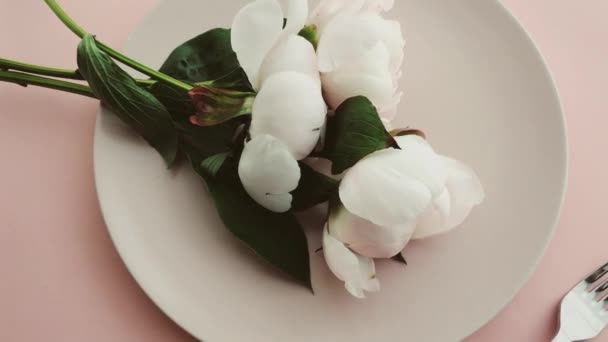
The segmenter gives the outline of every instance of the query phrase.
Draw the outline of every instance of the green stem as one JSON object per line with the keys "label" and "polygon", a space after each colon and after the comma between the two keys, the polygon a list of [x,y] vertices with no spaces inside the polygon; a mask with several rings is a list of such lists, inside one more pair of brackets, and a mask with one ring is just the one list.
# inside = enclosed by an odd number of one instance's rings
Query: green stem
{"label": "green stem", "polygon": [[37,86],[81,95],[93,98],[97,98],[91,89],[87,86],[75,83],[64,81],[38,76],[18,72],[4,71],[0,70],[0,81],[18,84],[25,87],[29,85]]}
{"label": "green stem", "polygon": [[77,80],[83,80],[83,78],[77,70],[72,70],[53,68],[30,64],[23,63],[11,60],[0,58],[0,69],[21,71],[29,73],[37,74],[37,75],[54,77]]}
{"label": "green stem", "polygon": [[[98,47],[113,58],[130,67],[157,80],[182,89],[188,91],[193,88],[191,85],[168,76],[140,63],[121,53],[115,50],[103,43],[98,41]],[[69,17],[65,11],[60,7],[56,0],[44,0],[47,4],[60,20],[74,33],[81,38],[87,35],[88,33]]]}
{"label": "green stem", "polygon": [[[78,70],[73,70],[54,68],[31,64],[28,64],[11,60],[0,58],[0,70],[10,71],[10,70],[23,72],[31,74],[68,79],[79,80],[84,80],[84,79]],[[156,80],[136,79],[136,82],[143,87],[149,87],[158,82]]]}
{"label": "green stem", "polygon": [[159,81],[154,80],[136,79],[137,84],[143,87],[149,87],[157,83]]}

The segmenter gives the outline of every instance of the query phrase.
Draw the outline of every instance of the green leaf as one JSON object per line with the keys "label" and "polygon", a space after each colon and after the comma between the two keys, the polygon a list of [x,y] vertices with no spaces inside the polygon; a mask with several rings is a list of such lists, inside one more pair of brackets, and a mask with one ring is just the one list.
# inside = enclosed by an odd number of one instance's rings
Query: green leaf
{"label": "green leaf", "polygon": [[337,109],[333,118],[328,121],[326,143],[324,154],[332,161],[332,174],[339,174],[356,164],[359,160],[372,153],[386,148],[395,145],[392,137],[386,130],[380,118],[376,109],[373,105],[366,97],[358,96],[349,99],[342,103]]}
{"label": "green leaf", "polygon": [[243,144],[234,137],[240,126],[249,124],[251,116],[241,116],[214,126],[204,127],[193,125],[190,121],[190,117],[196,114],[196,109],[190,95],[184,92],[177,91],[173,88],[158,82],[150,90],[168,109],[174,121],[174,124],[179,133],[182,140],[182,149],[186,148],[195,149],[202,157],[206,158],[218,154],[229,151],[234,147],[236,143]]}
{"label": "green leaf", "polygon": [[295,212],[306,210],[322,203],[329,201],[330,199],[338,191],[339,182],[316,171],[309,166],[303,163],[300,163],[301,173],[301,178],[297,189],[291,194],[293,195],[292,208]]}
{"label": "green leaf", "polygon": [[80,73],[85,78],[95,95],[123,121],[131,127],[162,155],[167,164],[171,166],[176,160],[178,151],[178,136],[168,111],[159,100],[146,90],[137,85],[136,81],[123,70],[105,53],[99,49],[93,36],[87,35],[82,40],[78,47],[77,59]]}
{"label": "green leaf", "polygon": [[230,152],[225,152],[206,158],[201,164],[201,171],[205,172],[208,176],[212,177],[216,177],[218,173],[226,161],[226,159],[230,156]]}
{"label": "green leaf", "polygon": [[405,265],[409,265],[408,264],[406,260],[402,254],[403,253],[400,253],[395,256],[391,258],[391,259],[401,263]]}
{"label": "green leaf", "polygon": [[170,86],[162,82],[157,82],[151,86],[149,90],[169,111],[173,120],[187,122],[191,116],[197,112],[193,102],[188,93]]}
{"label": "green leaf", "polygon": [[312,24],[314,25],[307,25],[300,31],[298,35],[304,38],[310,42],[316,50],[318,46],[319,41],[317,33],[317,29],[316,25]]}
{"label": "green leaf", "polygon": [[213,85],[224,88],[247,91],[253,90],[244,71],[240,66],[236,55],[232,49],[230,38],[230,29],[217,28],[202,34],[186,42],[175,49],[162,66],[160,71],[172,77],[192,83],[199,83],[205,81],[214,81]]}
{"label": "green leaf", "polygon": [[203,160],[214,155],[234,150],[238,151],[241,147],[245,137],[238,137],[239,132],[243,133],[245,129],[240,129],[248,124],[250,117],[242,116],[221,124],[209,127],[202,127],[190,124],[189,122],[177,122],[176,126],[180,134],[183,144],[182,148],[188,148],[195,151],[201,156]]}
{"label": "green leaf", "polygon": [[308,244],[306,236],[294,215],[290,213],[279,214],[271,212],[257,204],[247,193],[241,184],[238,174],[236,161],[227,159],[216,177],[211,177],[198,161],[200,157],[191,155],[194,167],[197,172],[206,182],[219,214],[227,228],[240,240],[266,261],[294,279],[300,284],[312,290]]}

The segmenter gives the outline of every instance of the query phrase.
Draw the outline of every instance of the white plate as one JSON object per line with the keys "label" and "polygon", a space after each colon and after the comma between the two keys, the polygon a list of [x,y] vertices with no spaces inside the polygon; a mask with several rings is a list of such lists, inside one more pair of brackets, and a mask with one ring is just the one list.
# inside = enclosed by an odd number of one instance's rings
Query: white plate
{"label": "white plate", "polygon": [[[392,15],[402,21],[408,41],[404,86],[406,94],[401,109],[400,123],[425,130],[438,151],[470,163],[479,173],[487,190],[487,200],[461,228],[445,236],[410,245],[406,253],[410,265],[406,269],[394,262],[381,262],[378,270],[383,290],[363,301],[351,298],[328,271],[321,255],[312,253],[312,272],[316,296],[284,279],[237,242],[224,228],[206,194],[205,186],[188,167],[168,172],[159,156],[108,113],[101,111],[95,137],[95,169],[99,197],[107,225],[119,253],[139,284],[167,315],[195,336],[207,342],[414,341],[458,341],[479,328],[508,303],[532,273],[551,238],[563,198],[566,174],[566,145],[564,121],[554,85],[542,59],[526,33],[498,2],[491,0],[399,0]],[[162,2],[137,29],[125,50],[132,56],[156,68],[176,45],[213,27],[228,27],[235,13],[246,1],[183,0]],[[309,234],[312,252],[320,246],[318,232]],[[320,219],[312,216],[310,227],[321,227]]]}

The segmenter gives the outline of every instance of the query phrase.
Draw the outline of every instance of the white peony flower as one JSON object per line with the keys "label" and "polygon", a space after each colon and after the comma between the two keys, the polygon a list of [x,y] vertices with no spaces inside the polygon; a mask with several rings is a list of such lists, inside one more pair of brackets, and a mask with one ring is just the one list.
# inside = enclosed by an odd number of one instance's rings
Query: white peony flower
{"label": "white peony flower", "polygon": [[364,257],[353,252],[349,249],[343,243],[332,236],[326,226],[323,233],[323,250],[326,262],[331,270],[338,279],[345,282],[345,288],[354,296],[358,298],[365,298],[364,291],[375,292],[380,291],[380,284],[376,276],[374,260],[371,258]]}
{"label": "white peony flower", "polygon": [[291,71],[286,71],[273,74],[268,78],[254,101],[250,133],[253,138],[262,135],[272,135],[284,142],[294,157],[298,160],[304,159],[313,151],[319,140],[321,129],[326,119],[327,108],[323,99],[320,86],[314,79],[304,74]]}
{"label": "white peony flower", "polygon": [[292,197],[290,193],[297,188],[301,175],[299,165],[282,141],[270,135],[263,135],[250,140],[245,146],[240,161],[238,170],[239,176],[246,191],[257,203],[274,212],[282,213],[288,211],[291,207]]}
{"label": "white peony flower", "polygon": [[308,21],[318,27],[319,41],[317,50],[319,67],[325,95],[330,107],[335,110],[344,100],[354,96],[366,96],[379,110],[381,117],[390,121],[394,116],[402,95],[398,88],[398,81],[401,75],[401,66],[403,61],[405,44],[399,22],[382,18],[380,13],[390,10],[394,4],[394,0],[321,0]]}
{"label": "white peony flower", "polygon": [[330,228],[333,235],[361,255],[377,258],[389,258],[401,252],[412,236],[420,215],[425,211],[435,197],[440,195],[448,174],[442,166],[440,157],[427,145],[421,144],[405,150],[387,149],[376,152],[366,157],[346,172],[339,189],[339,197],[345,209],[338,212],[335,222]]}
{"label": "white peony flower", "polygon": [[342,206],[332,210],[324,236],[324,246],[327,263],[334,274],[346,283],[347,290],[357,297],[363,297],[363,290],[371,291],[380,287],[376,282],[368,283],[369,279],[363,276],[368,274],[374,258],[389,258],[399,254],[411,239],[419,239],[446,232],[463,222],[474,207],[482,202],[485,195],[480,182],[474,171],[462,163],[437,154],[423,138],[415,135],[395,137],[401,149],[387,149],[376,152],[364,158],[346,173],[340,185],[339,196]]}
{"label": "white peony flower", "polygon": [[485,195],[480,182],[474,171],[462,163],[437,154],[423,138],[415,135],[394,138],[402,149],[387,149],[373,153],[362,160],[346,173],[340,186],[339,193],[344,209],[336,213],[337,217],[331,229],[333,235],[352,249],[362,255],[377,258],[387,258],[395,255],[402,250],[411,238],[418,239],[445,232],[462,223],[474,207],[482,202]]}
{"label": "white peony flower", "polygon": [[[232,27],[231,36],[232,46],[254,89],[258,92],[252,107],[252,120],[249,133],[253,140],[247,146],[263,144],[260,139],[268,141],[269,137],[275,139],[272,144],[266,144],[264,148],[269,157],[281,156],[280,163],[274,159],[275,165],[262,165],[262,158],[256,159],[252,148],[242,155],[241,164],[245,163],[240,174],[242,183],[252,197],[259,203],[272,211],[281,212],[287,211],[291,206],[291,196],[287,193],[294,190],[298,183],[300,175],[294,178],[295,172],[291,169],[282,170],[289,164],[297,166],[296,160],[304,159],[313,151],[319,140],[321,129],[325,122],[327,111],[321,88],[317,57],[314,48],[310,42],[296,34],[304,27],[308,14],[308,0],[257,0],[242,8],[235,18]],[[273,182],[288,186],[282,187],[280,192],[275,192]],[[263,178],[266,170],[273,177]],[[287,164],[286,153],[290,155],[290,160]],[[259,171],[252,170],[258,164]],[[284,17],[287,21],[284,29]],[[293,190],[284,190],[293,186]]]}
{"label": "white peony flower", "polygon": [[234,20],[232,28],[232,45],[242,66],[258,93],[253,105],[252,121],[250,133],[253,138],[260,135],[269,134],[285,142],[296,159],[301,160],[310,154],[319,140],[320,129],[324,125],[327,108],[321,89],[317,58],[314,48],[311,43],[297,34],[304,25],[308,14],[308,0],[283,0],[287,9],[287,25],[283,31],[283,13],[280,3],[276,0],[257,0],[242,8]]}

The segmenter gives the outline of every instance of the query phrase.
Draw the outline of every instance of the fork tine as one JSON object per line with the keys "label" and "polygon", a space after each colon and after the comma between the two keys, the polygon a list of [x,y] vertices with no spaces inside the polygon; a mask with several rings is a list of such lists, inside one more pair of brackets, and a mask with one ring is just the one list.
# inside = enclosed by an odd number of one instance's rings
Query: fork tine
{"label": "fork tine", "polygon": [[608,303],[608,280],[605,280],[594,292],[595,300],[598,302],[604,301],[605,302],[601,304],[605,304]]}
{"label": "fork tine", "polygon": [[588,284],[592,284],[596,282],[608,273],[608,263],[607,263],[592,274],[585,280]]}
{"label": "fork tine", "polygon": [[608,290],[608,280],[607,280],[600,286],[595,290],[596,294],[600,294],[607,290]]}

